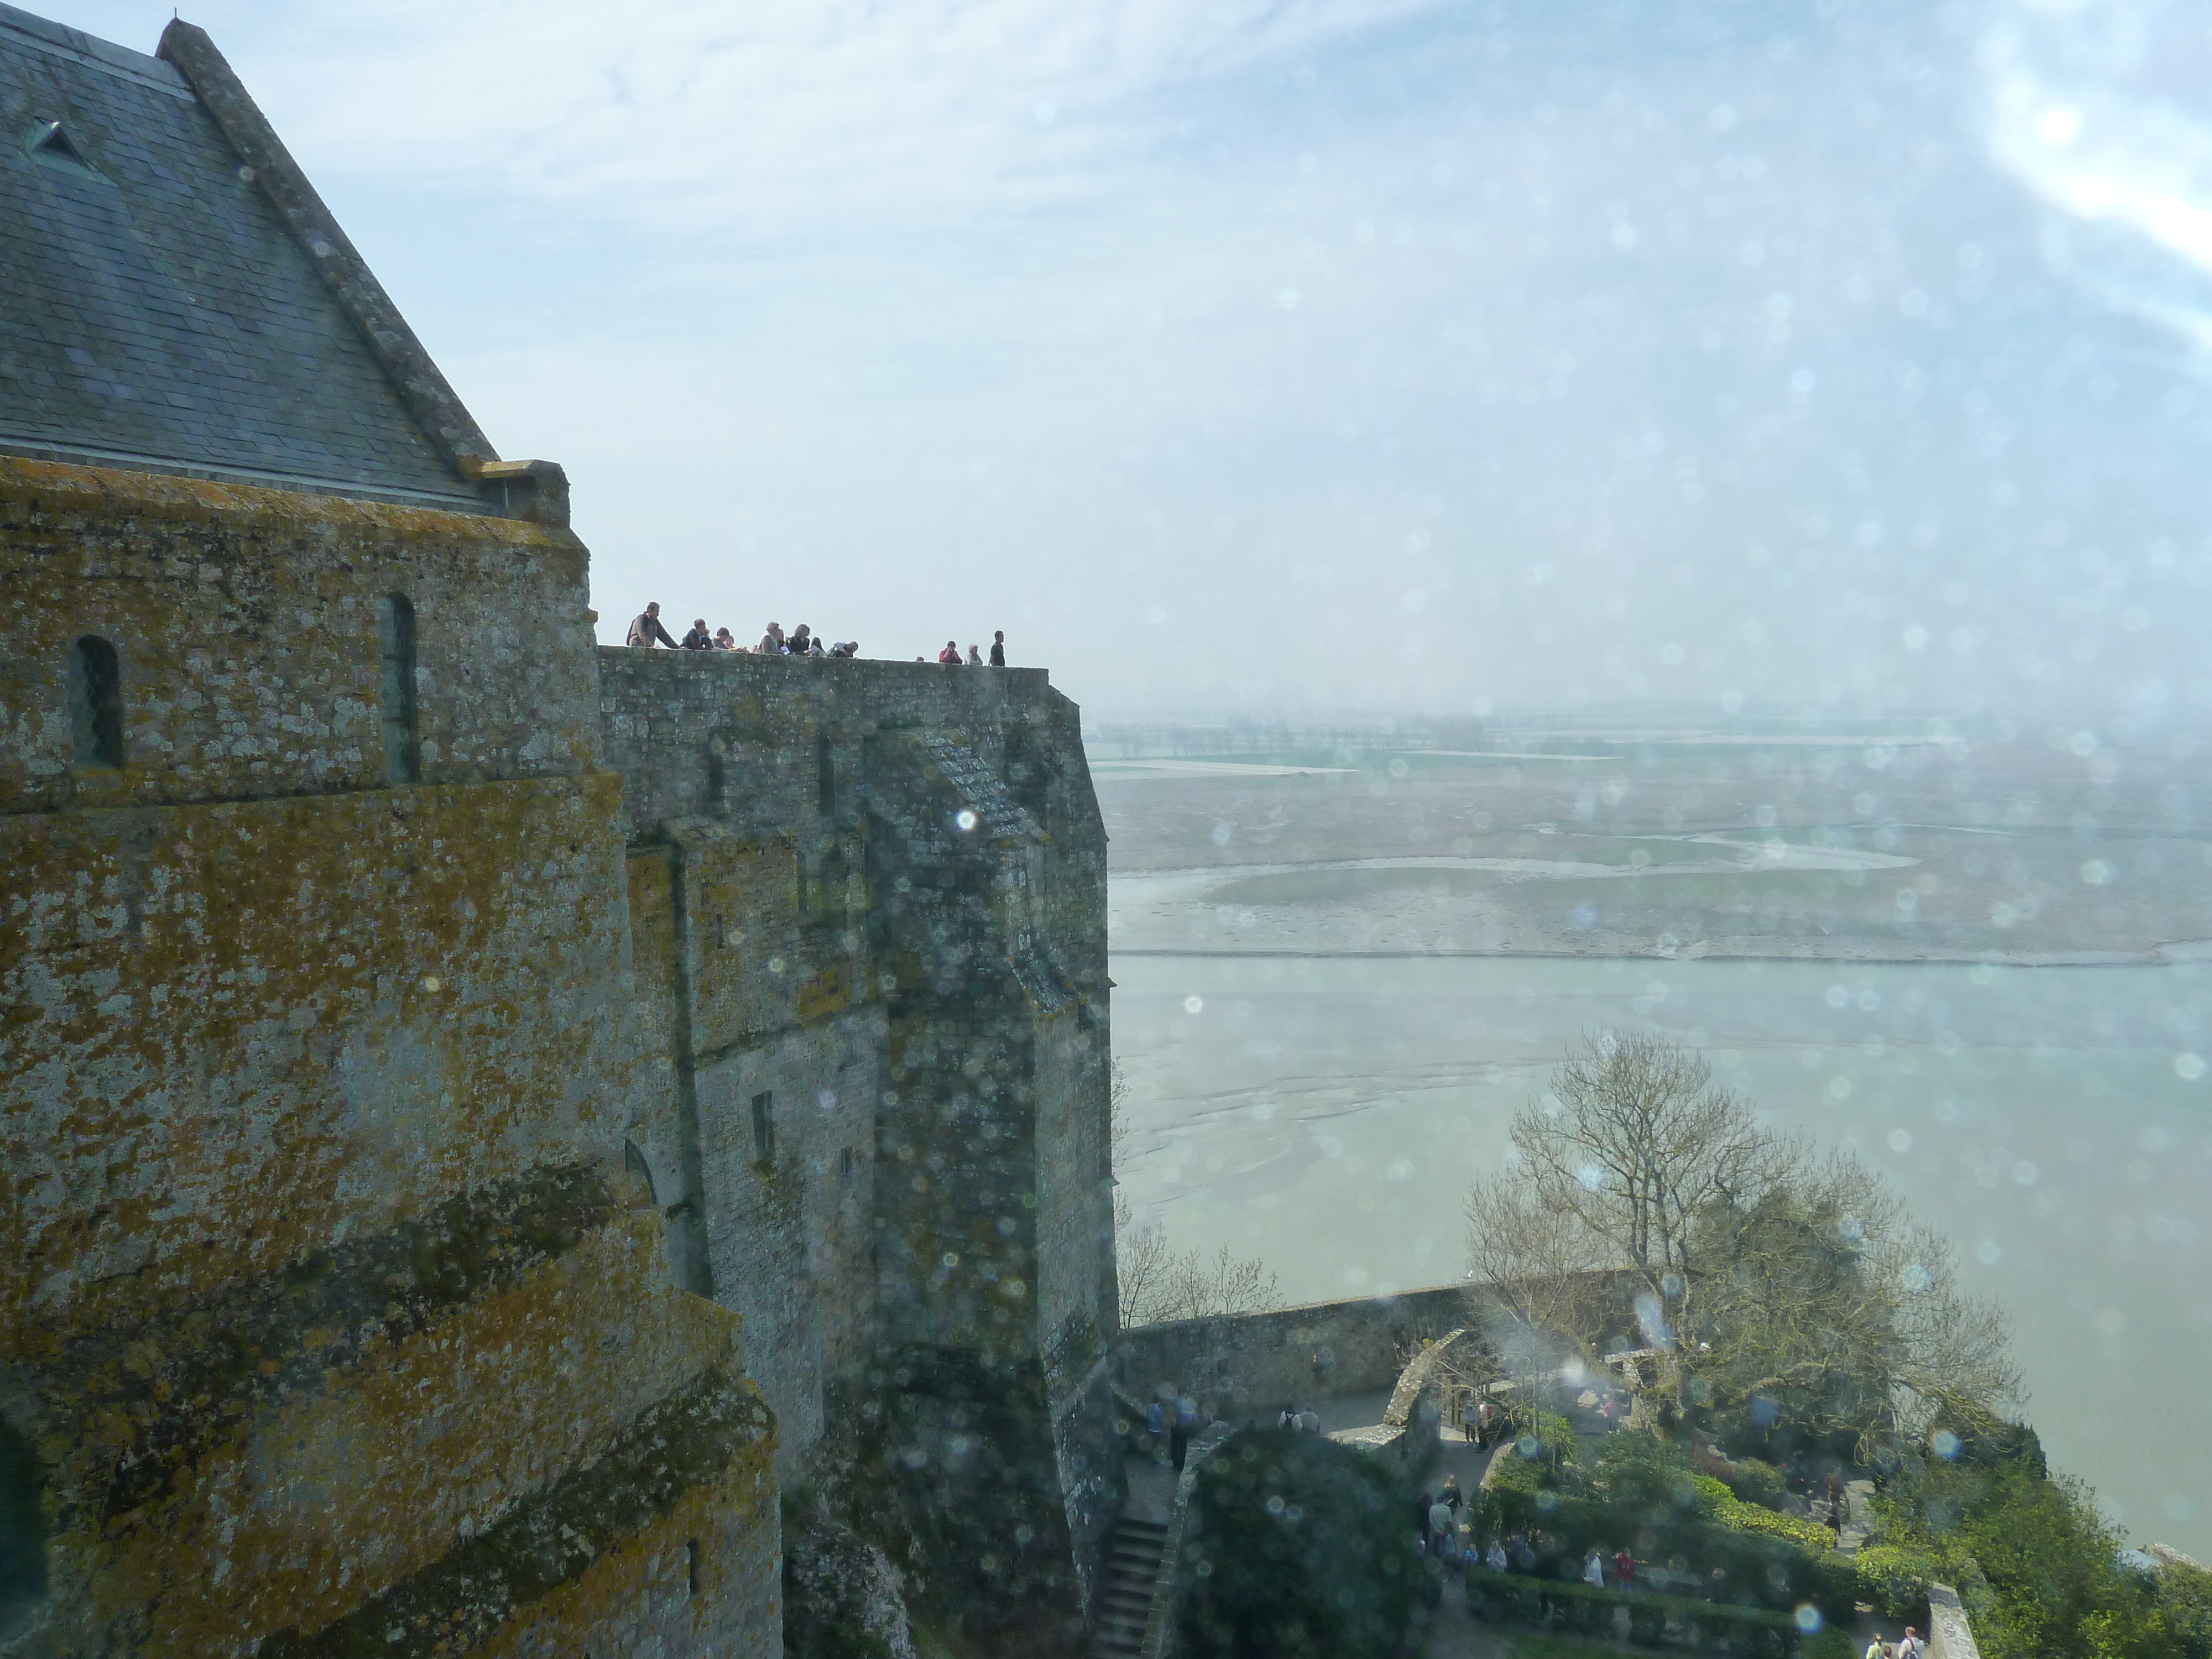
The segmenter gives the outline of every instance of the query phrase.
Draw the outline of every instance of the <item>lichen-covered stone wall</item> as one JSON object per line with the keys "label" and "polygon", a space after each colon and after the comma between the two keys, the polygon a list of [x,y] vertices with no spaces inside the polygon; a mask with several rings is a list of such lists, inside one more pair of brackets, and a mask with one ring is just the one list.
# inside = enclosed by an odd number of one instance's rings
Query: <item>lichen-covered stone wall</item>
{"label": "lichen-covered stone wall", "polygon": [[[653,994],[640,996],[619,777],[599,769],[583,549],[565,533],[508,522],[0,459],[0,1429],[29,1455],[3,1461],[0,1638],[12,1656],[773,1652],[780,1645],[775,1423],[744,1366],[737,1317],[671,1282],[667,1228],[625,1142],[669,1094]],[[382,732],[388,674],[376,603],[401,591],[415,604],[420,781],[392,787]],[[83,755],[70,703],[71,645],[85,632],[110,640],[121,668],[124,764]]]}
{"label": "lichen-covered stone wall", "polygon": [[[416,684],[422,781],[448,782],[565,775],[590,769],[597,748],[586,551],[569,532],[524,522],[13,459],[0,465],[0,613],[10,646],[0,661],[0,802],[12,811],[293,794],[384,787],[379,600],[395,592],[410,600],[416,622]],[[126,763],[119,771],[74,767],[66,657],[72,641],[88,633],[110,641],[119,658]]]}
{"label": "lichen-covered stone wall", "polygon": [[[851,1474],[908,1529],[920,1596],[981,1650],[1075,1651],[1116,1492],[1103,1336],[1115,1323],[1108,1178],[1104,842],[1074,709],[1037,672],[593,650],[581,544],[538,525],[0,458],[0,1644],[10,1655],[773,1654],[781,1649],[779,1484],[833,1440],[833,1401],[867,1407],[839,1443],[882,1460]],[[114,647],[119,729],[89,744],[87,635]],[[412,647],[383,617],[392,594],[412,607]]]}

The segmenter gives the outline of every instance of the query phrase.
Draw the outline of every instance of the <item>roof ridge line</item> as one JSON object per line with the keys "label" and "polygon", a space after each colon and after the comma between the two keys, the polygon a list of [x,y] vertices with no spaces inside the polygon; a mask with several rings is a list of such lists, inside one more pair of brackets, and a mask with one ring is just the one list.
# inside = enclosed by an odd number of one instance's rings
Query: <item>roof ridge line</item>
{"label": "roof ridge line", "polygon": [[463,480],[472,477],[467,462],[498,459],[493,447],[205,31],[174,18],[162,33],[156,54],[183,76],[358,330],[409,411]]}

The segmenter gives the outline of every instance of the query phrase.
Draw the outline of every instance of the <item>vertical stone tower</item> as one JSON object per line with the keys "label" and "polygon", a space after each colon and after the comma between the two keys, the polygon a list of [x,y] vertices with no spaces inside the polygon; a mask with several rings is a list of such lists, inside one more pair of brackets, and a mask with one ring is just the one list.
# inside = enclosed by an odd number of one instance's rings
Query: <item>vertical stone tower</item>
{"label": "vertical stone tower", "polygon": [[204,34],[174,23],[149,58],[0,7],[0,1654],[179,1656],[775,1654],[781,1650],[774,1418],[742,1367],[734,1314],[670,1282],[660,1217],[624,1138],[667,1095],[665,1058],[633,977],[623,779],[604,766],[585,550],[569,532],[558,468],[499,461]]}
{"label": "vertical stone tower", "polygon": [[1118,1492],[1105,1357],[1116,1320],[1108,1146],[1109,1042],[1103,830],[1074,710],[1041,671],[607,649],[600,652],[605,758],[624,778],[639,1006],[665,1054],[666,1091],[640,1096],[629,1142],[670,1218],[673,1269],[683,1282],[744,1314],[749,1367],[777,1411],[784,1473],[859,1492],[863,1528],[907,1539],[928,1601],[981,1652],[1054,1653],[1077,1644]]}

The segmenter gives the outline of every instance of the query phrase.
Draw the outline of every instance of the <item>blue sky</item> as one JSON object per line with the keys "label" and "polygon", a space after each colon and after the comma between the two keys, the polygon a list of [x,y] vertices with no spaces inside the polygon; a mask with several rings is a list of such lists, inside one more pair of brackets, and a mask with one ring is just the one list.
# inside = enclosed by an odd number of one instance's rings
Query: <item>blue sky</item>
{"label": "blue sky", "polygon": [[[1975,4],[1593,3],[957,0],[606,6],[231,1],[195,8],[502,451],[568,467],[606,638],[647,598],[753,637],[770,617],[900,657],[1007,630],[1016,661],[1042,662],[1093,714],[1373,709],[1452,713],[1532,704],[2000,714],[2058,725],[2162,726],[2212,708],[2201,634],[2212,554],[2204,506],[2212,336],[2212,39],[2193,9],[2141,0],[1994,0]],[[47,15],[150,50],[167,5],[48,0]]]}

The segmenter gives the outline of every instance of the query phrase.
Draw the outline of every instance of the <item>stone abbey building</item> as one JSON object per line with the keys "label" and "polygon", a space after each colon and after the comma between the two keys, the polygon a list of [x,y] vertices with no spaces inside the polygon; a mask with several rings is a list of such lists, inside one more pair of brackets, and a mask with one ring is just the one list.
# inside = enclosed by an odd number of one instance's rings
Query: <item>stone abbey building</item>
{"label": "stone abbey building", "polygon": [[862,1504],[963,1651],[1049,1653],[1079,1648],[1118,1479],[1104,1360],[1116,1323],[1109,1196],[1104,842],[1073,706],[1038,672],[601,649],[559,467],[499,459],[204,33],[178,21],[148,58],[0,5],[0,1656],[772,1656],[782,1650],[786,1494]]}

